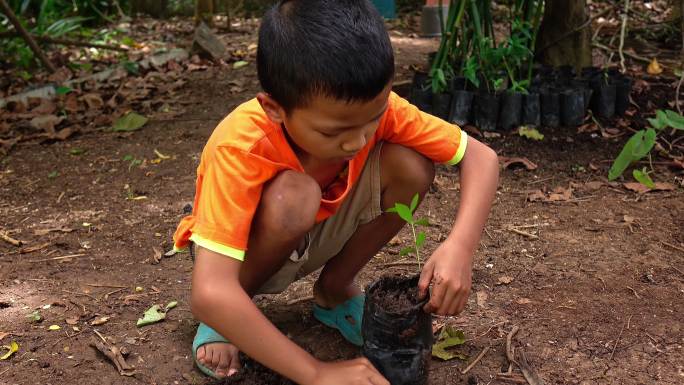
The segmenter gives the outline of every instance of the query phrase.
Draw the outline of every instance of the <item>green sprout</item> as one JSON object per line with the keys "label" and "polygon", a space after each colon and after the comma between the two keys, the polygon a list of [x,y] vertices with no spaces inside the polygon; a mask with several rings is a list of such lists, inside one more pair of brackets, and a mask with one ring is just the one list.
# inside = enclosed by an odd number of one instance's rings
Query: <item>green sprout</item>
{"label": "green sprout", "polygon": [[388,209],[387,212],[392,212],[398,214],[404,221],[410,225],[414,241],[414,245],[403,249],[400,252],[400,256],[404,256],[413,253],[417,256],[418,267],[419,272],[421,268],[421,262],[420,249],[423,245],[426,239],[426,234],[423,232],[416,232],[416,226],[429,226],[429,222],[425,217],[417,220],[413,217],[418,204],[419,198],[419,194],[416,193],[411,201],[410,206],[400,203],[395,203],[394,207]]}

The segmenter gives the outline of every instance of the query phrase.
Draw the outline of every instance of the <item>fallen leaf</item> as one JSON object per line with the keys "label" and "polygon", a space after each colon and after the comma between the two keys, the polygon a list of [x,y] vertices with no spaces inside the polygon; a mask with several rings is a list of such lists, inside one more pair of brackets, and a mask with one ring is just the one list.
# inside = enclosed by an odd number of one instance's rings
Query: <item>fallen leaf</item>
{"label": "fallen leaf", "polygon": [[463,331],[457,329],[452,326],[445,326],[442,330],[437,340],[432,349],[432,356],[445,360],[450,360],[456,358],[464,360],[468,358],[466,355],[447,351],[447,349],[464,344],[466,339]]}
{"label": "fallen leaf", "polygon": [[542,201],[546,201],[546,195],[540,190],[536,190],[529,193],[527,199],[528,201],[533,202]]}
{"label": "fallen leaf", "polygon": [[10,345],[6,345],[2,346],[3,349],[7,349],[8,351],[0,357],[0,360],[5,360],[9,358],[16,352],[19,350],[19,345],[15,341],[11,341]]}
{"label": "fallen leaf", "polygon": [[92,326],[98,326],[104,324],[110,320],[110,318],[109,316],[106,316],[102,317],[92,321],[90,324]]}
{"label": "fallen leaf", "polygon": [[78,324],[79,317],[73,317],[65,319],[65,322],[69,325],[74,325]]}
{"label": "fallen leaf", "polygon": [[567,201],[571,199],[573,190],[570,188],[556,187],[548,197],[548,201],[556,202],[563,201]]}
{"label": "fallen leaf", "polygon": [[520,126],[522,127],[519,127],[518,134],[529,139],[540,141],[544,139],[544,135],[540,133],[539,132],[536,128],[524,126]]}
{"label": "fallen leaf", "polygon": [[42,321],[42,317],[39,311],[37,310],[34,311],[26,316],[32,322],[37,322],[35,323]]}
{"label": "fallen leaf", "polygon": [[157,264],[161,261],[162,257],[162,251],[155,247],[153,247],[153,251],[154,253],[152,258],[153,262],[151,263],[156,264]]}
{"label": "fallen leaf", "polygon": [[0,332],[0,341],[10,334],[9,332]]}
{"label": "fallen leaf", "polygon": [[233,63],[233,69],[238,69],[247,66],[249,63],[246,61],[237,61]]}
{"label": "fallen leaf", "polygon": [[486,307],[486,303],[488,299],[488,295],[486,292],[482,291],[478,291],[476,294],[476,301],[478,306],[482,308]]}
{"label": "fallen leaf", "polygon": [[89,93],[82,96],[82,98],[90,109],[99,109],[104,106],[104,102],[100,95],[98,94],[93,93]]}
{"label": "fallen leaf", "polygon": [[160,152],[156,149],[154,149],[155,156],[156,154],[160,159],[164,160],[171,159],[171,156],[165,155]]}
{"label": "fallen leaf", "polygon": [[530,299],[526,298],[520,298],[516,300],[516,303],[523,305],[526,304],[530,304],[532,301]]}
{"label": "fallen leaf", "polygon": [[177,301],[173,301],[167,304],[163,310],[161,308],[159,305],[154,305],[150,308],[144,313],[143,318],[138,319],[136,326],[140,327],[148,325],[159,322],[165,319],[168,311],[173,308],[177,306]]}
{"label": "fallen leaf", "polygon": [[493,138],[500,138],[502,134],[495,132],[490,131],[486,131],[483,133],[483,137],[488,139]]}
{"label": "fallen leaf", "polygon": [[37,129],[42,130],[54,134],[55,132],[55,126],[62,122],[65,118],[63,116],[59,117],[55,115],[45,115],[32,118],[29,124]]}
{"label": "fallen leaf", "polygon": [[127,132],[134,131],[142,127],[147,123],[148,119],[141,115],[134,112],[131,112],[126,115],[116,120],[113,125],[113,131],[118,132]]}
{"label": "fallen leaf", "polygon": [[50,325],[48,328],[48,330],[53,331],[59,330],[62,328],[58,325]]}
{"label": "fallen leaf", "polygon": [[497,281],[497,285],[501,285],[505,284],[506,285],[512,283],[514,280],[514,278],[509,276],[500,276]]}
{"label": "fallen leaf", "polygon": [[528,170],[534,170],[538,168],[536,164],[530,161],[529,159],[521,157],[511,157],[513,158],[499,156],[499,160],[503,169],[506,169],[513,165],[521,164]]}
{"label": "fallen leaf", "polygon": [[653,58],[652,60],[647,67],[647,73],[651,75],[657,75],[662,74],[663,70],[659,63],[658,64],[657,58]]}
{"label": "fallen leaf", "polygon": [[40,115],[44,115],[53,114],[56,110],[57,108],[55,104],[51,101],[47,99],[41,99],[40,104],[34,108],[30,111],[31,114]]}
{"label": "fallen leaf", "polygon": [[593,182],[588,182],[584,185],[587,189],[592,190],[597,190],[604,186],[604,182],[600,181],[591,181]]}
{"label": "fallen leaf", "polygon": [[649,192],[656,191],[670,191],[675,190],[675,186],[669,183],[656,182],[654,188],[650,188],[640,183],[636,182],[629,182],[623,184],[626,189],[642,194]]}

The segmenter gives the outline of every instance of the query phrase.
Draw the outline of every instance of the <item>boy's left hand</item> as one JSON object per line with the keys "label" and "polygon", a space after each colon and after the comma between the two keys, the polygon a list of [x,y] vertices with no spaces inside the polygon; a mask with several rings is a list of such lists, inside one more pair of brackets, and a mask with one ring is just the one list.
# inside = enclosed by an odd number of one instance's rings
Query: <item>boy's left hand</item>
{"label": "boy's left hand", "polygon": [[420,298],[424,298],[428,294],[429,286],[433,284],[430,301],[425,305],[424,310],[430,313],[435,313],[439,315],[456,315],[464,309],[470,293],[472,280],[472,252],[461,246],[459,242],[451,242],[447,240],[439,246],[428,260],[422,270],[418,285]]}

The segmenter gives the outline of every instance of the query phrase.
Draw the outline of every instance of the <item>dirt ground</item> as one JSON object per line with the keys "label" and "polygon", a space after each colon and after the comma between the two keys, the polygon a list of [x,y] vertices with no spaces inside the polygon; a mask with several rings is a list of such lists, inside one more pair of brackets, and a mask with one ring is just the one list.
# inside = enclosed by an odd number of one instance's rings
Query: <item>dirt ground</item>
{"label": "dirt ground", "polygon": [[[16,341],[21,348],[10,359],[0,362],[0,384],[202,384],[210,382],[193,367],[190,347],[197,323],[189,310],[191,259],[187,253],[164,258],[154,265],[155,256],[171,247],[171,236],[186,204],[193,200],[195,173],[202,147],[217,122],[239,103],[253,96],[258,87],[254,64],[237,70],[212,68],[186,74],[187,83],[176,96],[186,113],[169,121],[154,120],[135,133],[90,132],[52,144],[21,144],[0,162],[0,227],[26,243],[22,248],[0,241],[0,346]],[[504,170],[493,211],[475,259],[472,296],[465,313],[453,318],[435,318],[435,324],[452,323],[464,331],[468,341],[458,350],[470,356],[469,361],[431,362],[430,384],[507,384],[522,379],[518,373],[511,382],[496,378],[497,372],[506,371],[505,338],[514,326],[521,328],[513,342],[548,384],[684,384],[684,190],[638,194],[606,182],[607,169],[626,138],[607,139],[595,133],[542,130],[547,139],[537,143],[512,134],[482,139],[505,157],[527,157],[538,169],[510,168]],[[358,357],[359,351],[311,317],[311,286],[314,276],[293,284],[285,294],[257,297],[256,302],[282,331],[324,361]],[[432,221],[428,247],[433,248],[448,232],[458,204],[458,170],[441,167],[430,195],[419,211]],[[400,82],[409,79],[408,65],[421,63],[438,42],[393,33]],[[363,286],[385,273],[408,272],[415,268],[401,263],[397,241],[385,248],[358,278]],[[88,344],[101,339],[129,351],[127,362],[135,366],[136,376],[120,376],[110,361]],[[179,301],[162,322],[139,329],[135,322],[151,305]],[[573,195],[559,201],[529,201],[528,194],[535,190],[550,191],[558,187]],[[657,179],[679,186],[682,176],[659,166]],[[492,348],[466,376],[459,373],[484,347]],[[233,95],[229,90],[237,78],[245,89]],[[38,309],[43,322],[33,322],[26,316]],[[155,150],[172,158],[154,164]],[[670,88],[662,87],[661,101],[673,97]],[[127,155],[144,161],[139,165],[124,159]],[[74,147],[86,150],[82,155],[69,154]],[[635,95],[637,103],[654,95]],[[38,251],[20,253],[30,246]]]}

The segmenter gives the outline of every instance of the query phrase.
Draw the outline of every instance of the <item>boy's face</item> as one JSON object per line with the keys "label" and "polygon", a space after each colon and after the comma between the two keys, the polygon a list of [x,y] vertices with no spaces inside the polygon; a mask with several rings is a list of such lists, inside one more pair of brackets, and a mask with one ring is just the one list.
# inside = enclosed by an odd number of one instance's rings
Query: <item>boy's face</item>
{"label": "boy's face", "polygon": [[384,90],[373,99],[366,102],[354,102],[350,103],[325,96],[315,96],[306,107],[296,108],[287,115],[268,94],[261,93],[257,96],[262,106],[273,121],[284,125],[298,155],[309,156],[317,160],[327,162],[341,162],[351,160],[368,142],[372,138],[387,107],[388,99],[391,88],[391,83],[386,86]]}

